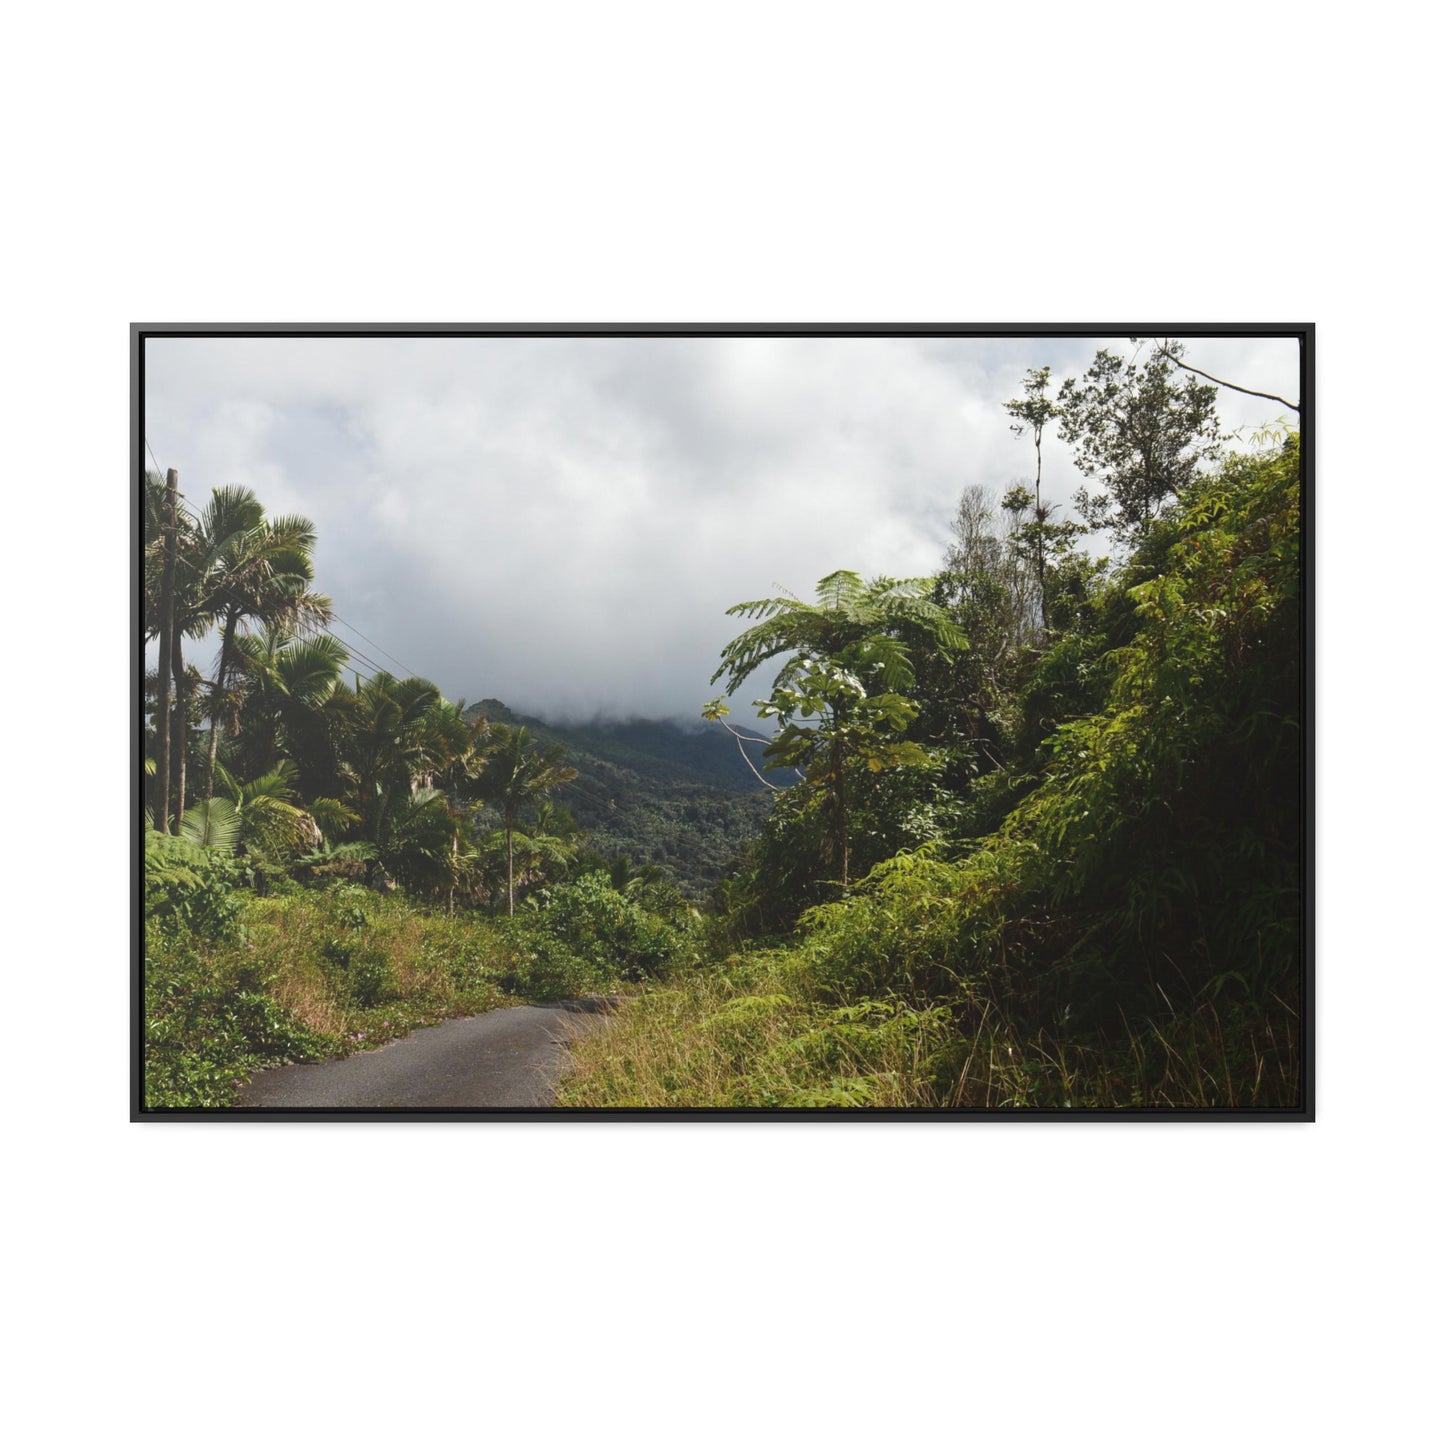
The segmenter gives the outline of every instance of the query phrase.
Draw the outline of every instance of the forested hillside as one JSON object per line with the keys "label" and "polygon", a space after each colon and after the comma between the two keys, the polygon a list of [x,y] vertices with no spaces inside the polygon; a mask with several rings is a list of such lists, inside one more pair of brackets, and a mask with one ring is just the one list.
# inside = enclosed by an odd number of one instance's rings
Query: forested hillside
{"label": "forested hillside", "polygon": [[718,729],[684,728],[675,722],[638,720],[561,725],[521,716],[496,699],[484,699],[468,709],[468,715],[510,725],[524,724],[536,739],[561,748],[579,776],[561,787],[558,794],[584,833],[591,853],[666,869],[687,897],[704,898],[767,815],[769,792],[739,755],[737,744]]}
{"label": "forested hillside", "polygon": [[[1225,437],[1216,417],[1217,388],[1190,372],[1178,345],[1160,344],[1141,362],[1102,351],[1079,378],[1031,370],[998,418],[1033,448],[1034,484],[960,495],[949,549],[930,576],[873,578],[844,566],[798,591],[738,602],[701,731],[658,721],[551,726],[490,699],[464,707],[427,680],[347,669],[348,651],[329,631],[333,603],[313,588],[314,528],[302,517],[271,517],[250,491],[220,486],[201,513],[175,511],[158,474],[144,490],[146,639],[158,641],[161,666],[148,680],[145,746],[146,1050],[149,1107],[224,1106],[250,1068],[370,1046],[417,1024],[522,998],[623,991],[629,998],[607,1030],[580,1045],[560,1102],[582,1107],[1297,1110],[1302,1100],[1304,766],[1301,439],[1292,417],[1258,436]],[[1084,479],[1071,512],[1046,494],[1041,439],[1057,428]],[[208,636],[218,651],[206,674],[186,654]],[[753,697],[761,735],[731,711]]]}

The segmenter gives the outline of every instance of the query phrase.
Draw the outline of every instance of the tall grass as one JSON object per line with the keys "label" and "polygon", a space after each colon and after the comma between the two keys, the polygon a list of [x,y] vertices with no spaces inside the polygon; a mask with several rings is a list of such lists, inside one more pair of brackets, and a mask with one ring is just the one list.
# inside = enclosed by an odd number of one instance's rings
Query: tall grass
{"label": "tall grass", "polygon": [[727,965],[650,989],[621,1004],[606,1030],[582,1038],[573,1047],[573,1071],[560,1085],[560,1106],[691,1109],[856,1108],[1153,1110],[1298,1108],[1300,1067],[1298,1019],[1281,999],[1271,1011],[1223,1010],[1212,1004],[1124,1030],[1117,1039],[1062,1037],[1045,1030],[1025,1035],[993,1002],[923,1008],[896,996],[838,1004],[809,972],[805,951],[734,957]]}
{"label": "tall grass", "polygon": [[865,1000],[839,1005],[817,989],[800,954],[784,950],[732,956],[724,963],[651,988],[620,1005],[607,1029],[579,1040],[573,1047],[573,1070],[561,1085],[557,1102],[564,1106],[750,1109],[931,1106],[941,1102],[933,1078],[933,1063],[948,1036],[946,1010],[911,1008],[901,1000]]}

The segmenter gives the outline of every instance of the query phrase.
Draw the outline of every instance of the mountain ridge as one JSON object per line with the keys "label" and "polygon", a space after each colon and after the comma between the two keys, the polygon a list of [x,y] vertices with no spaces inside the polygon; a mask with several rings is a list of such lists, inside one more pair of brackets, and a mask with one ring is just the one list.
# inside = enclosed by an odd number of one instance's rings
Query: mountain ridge
{"label": "mountain ridge", "polygon": [[[609,856],[626,855],[637,864],[656,863],[669,869],[685,895],[705,896],[767,815],[772,790],[758,781],[739,752],[740,745],[721,728],[690,729],[672,720],[638,719],[556,724],[516,711],[496,698],[485,698],[467,708],[466,715],[512,726],[525,726],[540,746],[560,745],[579,777],[558,789],[556,800],[564,804],[587,834],[589,848]],[[738,729],[761,742],[761,735]]]}

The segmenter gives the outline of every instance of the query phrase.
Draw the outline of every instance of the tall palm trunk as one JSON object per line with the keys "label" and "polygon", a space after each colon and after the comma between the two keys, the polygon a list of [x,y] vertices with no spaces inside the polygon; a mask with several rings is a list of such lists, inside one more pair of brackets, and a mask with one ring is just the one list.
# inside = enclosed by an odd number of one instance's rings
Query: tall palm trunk
{"label": "tall palm trunk", "polygon": [[1036,538],[1036,566],[1041,626],[1044,632],[1048,632],[1048,613],[1045,592],[1045,571],[1043,526],[1047,515],[1041,501],[1041,445],[1042,427],[1035,427],[1036,458],[1036,521],[1038,525],[1038,534]]}
{"label": "tall palm trunk", "polygon": [[181,631],[179,627],[173,629],[172,652],[172,671],[175,693],[172,751],[175,757],[175,810],[176,828],[178,833],[185,806],[186,768],[186,747],[188,736],[189,708],[189,681],[184,670],[181,645]]}
{"label": "tall palm trunk", "polygon": [[213,684],[205,793],[205,801],[209,806],[214,794],[214,778],[220,730],[220,716],[226,675],[238,620],[238,613],[232,608],[226,615],[215,679]]}
{"label": "tall palm trunk", "polygon": [[508,895],[508,916],[512,917],[514,913],[514,877],[513,854],[513,820],[509,815],[505,820],[507,843]]}

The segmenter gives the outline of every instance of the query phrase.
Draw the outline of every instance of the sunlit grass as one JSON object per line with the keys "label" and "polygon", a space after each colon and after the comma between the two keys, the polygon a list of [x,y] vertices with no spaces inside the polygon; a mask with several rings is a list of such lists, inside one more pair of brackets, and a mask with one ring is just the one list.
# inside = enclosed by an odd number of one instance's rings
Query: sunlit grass
{"label": "sunlit grass", "polygon": [[1290,1109],[1300,1104],[1299,1023],[1285,1001],[1273,998],[1268,1012],[1223,1012],[1211,1003],[1122,1032],[1118,1038],[1081,1040],[1021,1033],[993,1003],[916,1008],[897,998],[861,999],[842,1006],[812,983],[803,951],[734,956],[727,964],[646,990],[620,1006],[607,1029],[578,1041],[557,1101],[564,1106],[604,1108],[743,1109],[830,1107],[969,1110],[1077,1110]]}

